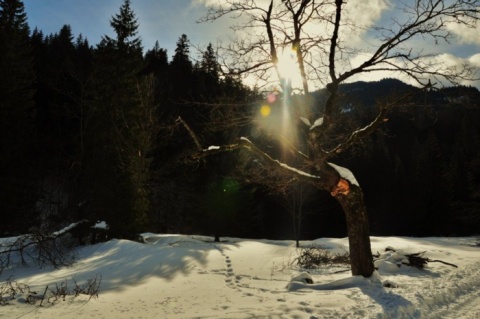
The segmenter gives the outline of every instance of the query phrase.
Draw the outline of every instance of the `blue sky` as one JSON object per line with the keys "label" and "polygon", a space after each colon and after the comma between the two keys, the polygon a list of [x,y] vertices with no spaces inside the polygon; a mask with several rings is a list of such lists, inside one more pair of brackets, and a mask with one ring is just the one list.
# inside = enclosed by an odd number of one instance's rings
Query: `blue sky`
{"label": "blue sky", "polygon": [[[214,45],[218,38],[225,34],[227,28],[223,28],[218,24],[198,24],[194,22],[205,13],[205,7],[201,5],[194,5],[191,0],[132,0],[131,5],[137,17],[140,26],[139,31],[145,51],[152,48],[158,39],[160,47],[168,49],[169,56],[173,54],[178,39],[183,33],[188,36],[193,46],[199,46],[203,49],[211,41]],[[24,0],[29,25],[32,30],[36,27],[47,35],[58,32],[63,25],[69,24],[75,36],[81,34],[88,38],[90,44],[95,45],[99,43],[103,35],[115,36],[110,25],[110,18],[117,13],[124,0]]]}
{"label": "blue sky", "polygon": [[[131,5],[137,17],[140,26],[139,33],[145,51],[152,48],[157,40],[161,48],[167,49],[170,57],[173,55],[177,40],[182,34],[186,34],[190,40],[192,47],[191,52],[194,58],[199,55],[196,47],[203,51],[209,42],[215,45],[222,38],[224,44],[229,42],[228,36],[232,34],[228,26],[236,22],[226,17],[212,23],[197,24],[195,21],[206,14],[206,5],[222,2],[224,0],[131,0]],[[81,34],[88,39],[91,45],[95,45],[99,43],[103,35],[115,36],[110,24],[111,17],[117,13],[124,0],[24,0],[25,7],[29,24],[32,30],[36,27],[46,34],[58,32],[64,24],[69,24],[75,36]],[[458,26],[452,27],[451,31],[458,37],[452,44],[443,43],[434,44],[423,39],[412,40],[410,44],[414,49],[428,51],[447,66],[452,66],[468,63],[480,67],[480,23],[477,28],[471,29]],[[366,25],[380,23],[388,26],[392,17],[402,20],[401,11],[394,10],[400,0],[349,0],[346,15],[350,13],[356,22]],[[377,80],[390,75],[380,73],[376,73],[364,78],[357,78],[367,80]],[[351,64],[361,63],[365,56],[360,53],[349,60]],[[367,33],[359,32],[364,44],[375,40]],[[268,7],[269,1],[265,0],[255,0],[261,6]],[[464,83],[480,87],[480,81]],[[351,34],[346,34],[346,42],[352,43]],[[322,31],[314,28],[314,32]]]}

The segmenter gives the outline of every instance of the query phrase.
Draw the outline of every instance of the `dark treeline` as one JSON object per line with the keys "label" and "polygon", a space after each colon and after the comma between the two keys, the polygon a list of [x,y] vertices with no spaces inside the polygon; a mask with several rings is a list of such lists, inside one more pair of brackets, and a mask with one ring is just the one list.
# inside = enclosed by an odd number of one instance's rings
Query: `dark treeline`
{"label": "dark treeline", "polygon": [[[50,231],[80,220],[108,222],[110,237],[133,238],[140,232],[199,233],[208,235],[283,238],[308,238],[346,235],[342,211],[327,194],[312,191],[308,185],[293,184],[278,190],[248,177],[255,160],[242,153],[221,154],[197,161],[191,160],[191,154],[201,147],[229,143],[239,136],[258,137],[252,123],[262,103],[262,95],[244,85],[238,78],[222,75],[214,47],[210,44],[194,61],[187,35],[180,35],[172,59],[158,44],[144,52],[138,32],[138,22],[127,0],[110,21],[116,37],[104,36],[99,44],[93,46],[81,35],[74,39],[70,26],[65,25],[56,34],[44,35],[41,30],[30,30],[22,2],[18,0],[0,0],[0,236],[36,231]],[[458,235],[479,233],[480,211],[480,93],[474,88],[458,87],[417,93],[402,108],[394,110],[382,129],[371,136],[338,163],[350,167],[364,188],[373,235]],[[396,80],[384,80],[379,82],[347,84],[342,87],[342,115],[347,126],[363,123],[376,112],[375,102],[387,94],[402,94],[416,89]],[[324,94],[320,91],[312,94],[315,107],[321,107]],[[303,96],[293,96],[294,107],[301,104]],[[270,147],[270,140],[259,141],[259,145]]]}
{"label": "dark treeline", "polygon": [[386,79],[379,82],[368,83],[362,82],[347,84],[342,87],[342,101],[345,112],[355,122],[368,123],[364,120],[376,115],[375,102],[381,102],[384,97],[393,95],[408,96],[403,106],[393,110],[384,126],[351,151],[350,155],[334,161],[351,169],[364,189],[366,202],[370,217],[372,234],[391,235],[397,234],[421,236],[440,235],[471,235],[480,233],[480,92],[474,87],[453,87],[434,90],[419,90],[397,80]]}
{"label": "dark treeline", "polygon": [[173,57],[170,62],[166,51],[157,44],[143,54],[141,39],[137,36],[138,22],[128,0],[109,21],[117,37],[104,36],[99,44],[92,46],[81,35],[74,39],[70,26],[65,25],[55,34],[45,35],[39,30],[30,31],[22,1],[4,0],[0,2],[1,35],[0,61],[1,126],[0,233],[4,235],[39,230],[48,231],[77,220],[106,220],[110,227],[111,236],[128,238],[144,230],[177,232],[193,230],[194,220],[203,221],[202,214],[208,204],[202,200],[221,176],[228,174],[225,162],[189,163],[185,157],[197,148],[191,136],[177,119],[181,117],[201,137],[221,144],[236,135],[248,121],[227,128],[221,126],[230,120],[249,116],[248,104],[257,99],[255,92],[245,87],[235,77],[221,76],[213,46],[209,45],[196,62],[192,62],[189,41],[186,35],[180,35]]}

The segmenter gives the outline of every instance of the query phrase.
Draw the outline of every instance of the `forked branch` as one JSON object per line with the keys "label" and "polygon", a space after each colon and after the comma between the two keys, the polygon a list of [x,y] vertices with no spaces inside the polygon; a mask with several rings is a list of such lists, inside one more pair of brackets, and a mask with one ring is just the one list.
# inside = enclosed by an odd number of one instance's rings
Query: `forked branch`
{"label": "forked branch", "polygon": [[382,124],[388,121],[387,114],[390,109],[399,105],[411,96],[413,92],[409,92],[395,100],[384,104],[380,106],[379,112],[375,118],[369,123],[365,126],[354,131],[342,142],[332,149],[327,151],[328,150],[323,150],[325,157],[327,157],[332,154],[337,154],[342,152],[358,142],[367,136],[371,134]]}
{"label": "forked branch", "polygon": [[266,165],[280,173],[290,175],[302,180],[311,182],[314,180],[320,180],[321,176],[314,175],[296,168],[292,167],[273,158],[268,154],[261,150],[253,143],[251,141],[244,137],[239,138],[237,143],[219,146],[211,146],[205,149],[201,145],[198,138],[186,122],[180,117],[176,120],[183,125],[194,141],[199,151],[192,155],[192,159],[199,160],[212,155],[239,150],[246,150],[255,156],[263,160]]}

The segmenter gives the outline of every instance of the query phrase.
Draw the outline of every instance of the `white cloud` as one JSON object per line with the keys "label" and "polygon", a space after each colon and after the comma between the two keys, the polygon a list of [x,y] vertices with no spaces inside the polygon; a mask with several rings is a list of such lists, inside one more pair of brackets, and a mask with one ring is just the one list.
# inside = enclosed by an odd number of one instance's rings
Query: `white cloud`
{"label": "white cloud", "polygon": [[220,5],[222,1],[220,0],[192,0],[192,4],[195,5],[202,5],[206,7],[215,6],[216,6]]}
{"label": "white cloud", "polygon": [[[422,59],[425,65],[432,63],[437,66],[442,66],[445,70],[450,68],[455,68],[460,71],[465,65],[480,68],[480,53],[464,58],[447,53],[443,53],[431,57]],[[384,78],[396,78],[401,80],[406,83],[416,86],[418,86],[418,82],[403,73],[390,71],[379,71],[377,72],[365,73],[357,75],[351,78],[350,81],[378,81]],[[357,66],[364,62],[368,55],[364,54],[360,54],[351,59],[352,68],[353,67]],[[474,86],[480,89],[480,81],[478,80],[460,80],[459,84],[471,86]],[[432,83],[437,83],[438,86],[445,85],[447,86],[451,84],[439,78],[435,79],[431,78]],[[475,75],[470,75],[474,78],[480,77],[480,71]],[[428,81],[428,76],[423,79]]]}
{"label": "white cloud", "polygon": [[[379,19],[384,11],[390,6],[389,0],[349,0],[346,5],[343,6],[344,18],[347,18],[359,25],[366,26],[370,25]],[[193,5],[209,7],[217,7],[223,4],[229,5],[226,0],[191,0],[191,4]],[[255,2],[257,6],[267,9],[270,2],[270,0],[257,0]],[[274,1],[274,5],[279,5],[281,4],[280,0]],[[242,0],[233,1],[241,4]],[[333,13],[333,5],[331,8]]]}
{"label": "white cloud", "polygon": [[[440,55],[437,57],[438,61],[444,63],[446,67],[452,67],[460,69],[465,65],[477,68],[477,74],[471,76],[476,78],[480,77],[480,53],[471,56],[466,58],[462,58],[454,55],[445,53]],[[474,86],[480,89],[480,81],[478,80],[468,81],[470,80],[462,80],[459,84],[465,85]]]}
{"label": "white cloud", "polygon": [[346,3],[345,9],[346,17],[350,20],[354,22],[359,26],[364,26],[368,27],[380,19],[382,15],[390,6],[390,2],[387,0],[351,0]]}
{"label": "white cloud", "polygon": [[444,54],[439,54],[436,58],[438,62],[443,63],[444,63],[446,67],[460,67],[466,64],[467,65],[475,66],[480,67],[480,53],[472,55],[472,56],[465,58],[459,57],[452,54],[446,53],[442,53]]}
{"label": "white cloud", "polygon": [[466,44],[476,44],[480,45],[480,24],[476,22],[476,27],[470,27],[462,24],[454,23],[453,23],[448,26],[448,29],[456,35],[461,43]]}
{"label": "white cloud", "polygon": [[[418,85],[415,83],[405,75],[399,72],[389,71],[376,71],[374,72],[368,72],[359,74],[354,76],[348,80],[349,82],[362,81],[367,81],[365,82],[374,81],[379,81],[386,78],[396,78],[401,80],[404,82],[409,83],[413,85]],[[371,53],[360,53],[350,59],[350,65],[348,69],[358,67],[371,57]]]}
{"label": "white cloud", "polygon": [[[210,6],[216,7],[221,5],[223,4],[227,4],[229,3],[225,0],[192,0],[192,4],[197,5],[202,5],[207,7]],[[256,3],[260,6],[265,5],[268,7],[270,0],[257,0]],[[239,0],[235,1],[232,2],[236,2],[240,3],[244,0]]]}
{"label": "white cloud", "polygon": [[472,55],[469,59],[468,58],[469,62],[476,66],[478,66],[480,69],[480,53],[479,53]]}
{"label": "white cloud", "polygon": [[[351,48],[353,53],[357,50],[366,52],[370,51],[379,45],[379,41],[372,32],[371,26],[381,24],[392,24],[391,18],[402,19],[404,13],[395,6],[395,2],[391,0],[349,0],[344,6],[342,14],[344,21],[348,23],[342,27],[340,37],[341,45]],[[480,24],[476,29],[457,24],[452,24],[447,27],[457,36],[461,43],[454,47],[446,43],[435,44],[427,38],[413,38],[406,44],[420,55],[433,55],[429,59],[425,58],[425,63],[433,62],[438,66],[448,68],[456,67],[460,70],[465,64],[480,67],[480,53],[465,50],[471,48],[464,48],[460,44],[480,44]],[[404,74],[399,72],[390,72],[381,71],[363,74],[350,79],[351,81],[360,80],[373,81],[388,77],[394,77],[415,85],[419,85]],[[369,58],[368,53],[358,54],[352,57],[349,56],[349,50],[344,50],[342,54],[337,55],[339,59],[344,60],[345,64],[339,63],[337,71],[342,72],[359,65]],[[305,31],[312,36],[324,34],[330,31],[331,25],[318,22],[305,26]],[[192,0],[192,5],[209,6],[215,6],[221,4],[227,4],[227,0]],[[255,4],[266,9],[271,0],[257,0]],[[460,84],[476,86],[480,88],[480,82],[464,81]],[[334,6],[325,7],[327,14],[332,15],[334,11]],[[224,19],[223,23],[227,25],[236,23],[229,19]],[[321,82],[311,81],[312,86],[319,84],[323,86]],[[275,4],[281,6],[281,0],[275,0]],[[241,37],[242,32],[236,34]],[[321,68],[320,64],[317,69]]]}

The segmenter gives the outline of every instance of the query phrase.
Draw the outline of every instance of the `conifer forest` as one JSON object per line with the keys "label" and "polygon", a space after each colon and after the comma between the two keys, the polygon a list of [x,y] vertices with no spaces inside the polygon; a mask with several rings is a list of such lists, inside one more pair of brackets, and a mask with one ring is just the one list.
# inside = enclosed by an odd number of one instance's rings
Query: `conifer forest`
{"label": "conifer forest", "polygon": [[[206,43],[202,49],[192,47],[187,34],[179,34],[174,52],[168,52],[157,42],[153,48],[144,48],[137,29],[141,23],[127,0],[111,17],[110,24],[116,37],[103,36],[99,43],[91,43],[77,31],[66,25],[52,35],[30,27],[21,0],[0,0],[0,237],[36,232],[50,232],[79,221],[87,221],[88,226],[104,220],[108,226],[107,238],[136,239],[141,232],[172,233],[276,239],[308,239],[324,237],[346,237],[347,229],[342,207],[329,193],[299,178],[283,177],[271,172],[265,159],[241,148],[201,156],[202,150],[215,150],[218,146],[230,145],[241,138],[250,141],[274,159],[285,162],[294,156],[266,119],[281,118],[283,100],[289,98],[292,123],[296,128],[296,149],[305,153],[309,128],[304,122],[307,117],[323,114],[329,92],[327,88],[285,96],[282,91],[249,85],[237,74],[225,72],[216,46]],[[365,126],[378,112],[377,102],[386,96],[409,95],[391,110],[376,130],[340,153],[329,156],[328,161],[349,168],[362,188],[371,234],[385,236],[442,236],[475,235],[480,233],[480,91],[472,86],[417,87],[393,78],[372,82],[354,81],[338,85],[338,112],[334,115],[347,132]],[[341,140],[343,132],[340,128],[336,136]]]}

